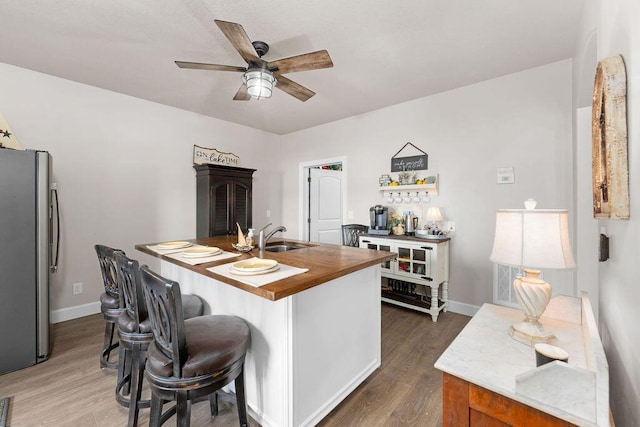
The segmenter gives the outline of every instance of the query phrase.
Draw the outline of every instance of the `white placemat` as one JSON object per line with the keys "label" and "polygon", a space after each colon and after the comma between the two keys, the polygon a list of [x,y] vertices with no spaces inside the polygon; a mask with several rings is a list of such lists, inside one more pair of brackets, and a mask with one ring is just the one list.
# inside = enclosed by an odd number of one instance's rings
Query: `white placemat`
{"label": "white placemat", "polygon": [[247,276],[233,275],[229,270],[233,262],[221,265],[212,267],[206,269],[212,272],[223,276],[249,285],[255,287],[260,287],[273,282],[286,278],[307,272],[308,269],[294,267],[283,264],[279,264],[280,268],[276,271],[270,273],[258,275]]}
{"label": "white placemat", "polygon": [[172,258],[191,265],[196,265],[211,262],[218,261],[229,258],[236,257],[241,255],[240,253],[236,253],[223,251],[223,252],[217,255],[212,256],[195,258],[183,256],[182,251],[189,248],[183,248],[180,252],[169,254],[168,253],[167,257]]}

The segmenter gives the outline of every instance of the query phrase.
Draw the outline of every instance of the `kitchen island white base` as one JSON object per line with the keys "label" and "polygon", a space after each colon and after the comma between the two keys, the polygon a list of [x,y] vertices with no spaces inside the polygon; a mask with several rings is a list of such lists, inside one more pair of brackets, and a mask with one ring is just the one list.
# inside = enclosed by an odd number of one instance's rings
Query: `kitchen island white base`
{"label": "kitchen island white base", "polygon": [[183,293],[199,295],[205,301],[205,314],[230,314],[243,318],[250,326],[252,339],[245,365],[245,375],[247,402],[251,416],[263,426],[314,426],[381,365],[381,346],[380,265],[371,266],[279,300],[271,301],[166,261],[162,261],[161,272],[163,276],[179,282]]}

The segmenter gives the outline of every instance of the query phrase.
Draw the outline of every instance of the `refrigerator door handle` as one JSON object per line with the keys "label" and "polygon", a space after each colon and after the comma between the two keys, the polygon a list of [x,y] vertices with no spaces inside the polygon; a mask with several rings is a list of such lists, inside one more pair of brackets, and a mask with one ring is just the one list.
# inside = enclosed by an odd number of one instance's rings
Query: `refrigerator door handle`
{"label": "refrigerator door handle", "polygon": [[[60,228],[59,207],[58,194],[57,189],[51,189],[52,196],[52,200],[55,200],[55,208],[56,226],[55,230],[56,238],[56,242],[55,261],[54,259],[52,251],[49,251],[50,255],[50,268],[53,273],[57,272],[59,256],[60,234]],[[53,234],[51,231],[49,238],[50,246],[53,246]],[[50,220],[53,221],[52,214],[53,216],[53,205]]]}

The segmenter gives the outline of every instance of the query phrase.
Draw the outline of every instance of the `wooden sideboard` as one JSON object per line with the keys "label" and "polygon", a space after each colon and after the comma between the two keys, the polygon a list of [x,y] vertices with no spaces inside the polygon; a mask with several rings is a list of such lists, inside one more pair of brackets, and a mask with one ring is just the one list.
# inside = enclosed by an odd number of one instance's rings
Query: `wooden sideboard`
{"label": "wooden sideboard", "polygon": [[443,427],[498,427],[517,426],[528,427],[568,427],[576,425],[519,402],[449,374],[443,372]]}
{"label": "wooden sideboard", "polygon": [[608,366],[587,295],[583,294],[580,298],[561,296],[553,298],[541,319],[546,329],[553,332],[558,339],[553,344],[569,352],[569,363],[556,361],[536,368],[534,348],[510,338],[508,326],[523,319],[523,311],[489,304],[484,305],[436,362],[435,367],[443,372],[443,427],[476,426],[536,426],[610,426],[609,402]]}

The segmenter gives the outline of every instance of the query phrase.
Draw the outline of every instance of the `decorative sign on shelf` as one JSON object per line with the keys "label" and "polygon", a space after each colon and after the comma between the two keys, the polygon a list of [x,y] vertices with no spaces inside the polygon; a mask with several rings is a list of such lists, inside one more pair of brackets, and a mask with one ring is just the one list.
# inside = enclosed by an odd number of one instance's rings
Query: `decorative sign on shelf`
{"label": "decorative sign on shelf", "polygon": [[390,176],[386,174],[384,174],[379,178],[379,182],[380,186],[388,186],[392,180]]}
{"label": "decorative sign on shelf", "polygon": [[194,164],[212,164],[237,167],[240,166],[240,158],[236,155],[232,153],[227,153],[221,152],[214,148],[212,149],[201,147],[194,144],[193,159]]}
{"label": "decorative sign on shelf", "polygon": [[[428,170],[428,155],[410,142],[407,142],[391,159],[391,172],[397,172],[417,170]],[[409,144],[411,146],[423,154],[403,157],[397,157]]]}

